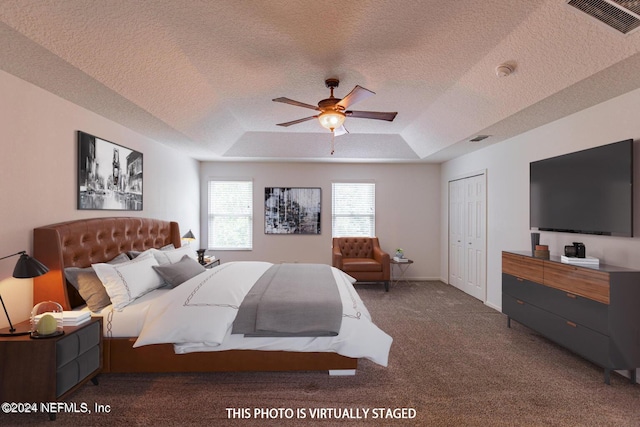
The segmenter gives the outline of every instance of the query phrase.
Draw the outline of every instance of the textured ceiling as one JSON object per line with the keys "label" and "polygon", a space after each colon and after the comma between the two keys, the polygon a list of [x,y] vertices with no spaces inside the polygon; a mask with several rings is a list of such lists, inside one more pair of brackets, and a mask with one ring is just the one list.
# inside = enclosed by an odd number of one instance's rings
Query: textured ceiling
{"label": "textured ceiling", "polygon": [[[624,35],[567,6],[565,0],[486,0],[482,1],[374,0],[329,1],[291,0],[199,1],[69,0],[1,0],[0,5],[0,68],[77,104],[201,160],[425,161],[437,163],[499,141],[640,87],[640,32]],[[341,99],[357,84],[377,93],[351,109],[399,112],[394,122],[348,118],[344,125],[351,133],[335,138],[335,155],[330,155],[331,134],[314,120],[286,128],[274,125],[313,115],[313,110],[272,102],[272,98],[285,97],[313,105],[330,94],[323,81],[331,76],[341,79],[335,95]],[[509,77],[497,77],[495,67],[508,62],[516,68]],[[492,135],[480,143],[467,142],[478,134]]]}

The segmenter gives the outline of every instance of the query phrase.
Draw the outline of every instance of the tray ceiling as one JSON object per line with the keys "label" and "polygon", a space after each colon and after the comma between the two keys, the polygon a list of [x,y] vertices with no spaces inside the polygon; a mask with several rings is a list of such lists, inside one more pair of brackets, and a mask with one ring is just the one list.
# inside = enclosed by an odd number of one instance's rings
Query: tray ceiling
{"label": "tray ceiling", "polygon": [[[199,160],[272,160],[441,162],[510,137],[640,87],[640,33],[621,34],[561,0],[387,1],[312,2],[301,0],[241,1],[169,1],[5,0],[0,3],[0,38],[5,42],[0,54],[0,69],[21,78]],[[342,98],[357,84],[377,93],[352,109],[399,112],[394,122],[347,118],[345,125],[350,133],[336,138],[335,155],[330,155],[331,134],[314,120],[283,129],[275,124],[313,115],[313,110],[272,102],[272,98],[285,97],[311,104],[329,96],[324,80],[332,76],[341,79],[335,95]],[[496,66],[507,63],[514,69],[508,77],[497,77]],[[468,142],[479,135],[491,135],[480,142]]]}

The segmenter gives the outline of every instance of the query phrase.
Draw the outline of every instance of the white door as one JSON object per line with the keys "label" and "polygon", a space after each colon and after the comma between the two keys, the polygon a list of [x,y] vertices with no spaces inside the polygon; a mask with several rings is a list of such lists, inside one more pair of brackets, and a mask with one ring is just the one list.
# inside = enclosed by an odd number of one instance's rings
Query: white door
{"label": "white door", "polygon": [[481,174],[454,181],[449,182],[450,206],[450,234],[449,238],[450,252],[450,284],[479,299],[484,302],[486,298],[486,174]]}
{"label": "white door", "polygon": [[449,283],[459,289],[463,289],[464,279],[464,233],[463,220],[464,198],[464,186],[462,180],[458,180],[449,182]]}

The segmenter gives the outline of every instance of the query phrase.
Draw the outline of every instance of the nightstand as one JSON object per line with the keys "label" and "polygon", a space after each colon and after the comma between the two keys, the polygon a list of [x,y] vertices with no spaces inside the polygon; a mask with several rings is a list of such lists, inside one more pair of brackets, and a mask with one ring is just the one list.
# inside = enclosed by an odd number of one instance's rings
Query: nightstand
{"label": "nightstand", "polygon": [[[14,337],[0,337],[0,402],[28,402],[37,404],[62,400],[89,380],[97,384],[96,378],[102,367],[102,318],[93,318],[79,326],[65,326],[63,335],[51,338],[32,339],[29,335]],[[19,324],[24,328],[29,328],[29,320]],[[50,419],[55,419],[55,414],[50,414]]]}
{"label": "nightstand", "polygon": [[203,264],[203,266],[208,269],[209,269],[214,267],[220,265],[220,261],[221,262],[219,258],[217,258]]}

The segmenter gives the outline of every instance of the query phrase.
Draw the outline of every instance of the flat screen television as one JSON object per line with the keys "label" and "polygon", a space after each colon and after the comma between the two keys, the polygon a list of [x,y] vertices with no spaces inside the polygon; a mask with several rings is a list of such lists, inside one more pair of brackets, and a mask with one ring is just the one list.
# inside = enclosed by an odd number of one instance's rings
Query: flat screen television
{"label": "flat screen television", "polygon": [[622,141],[530,163],[530,227],[538,230],[603,235],[633,237],[633,139]]}

